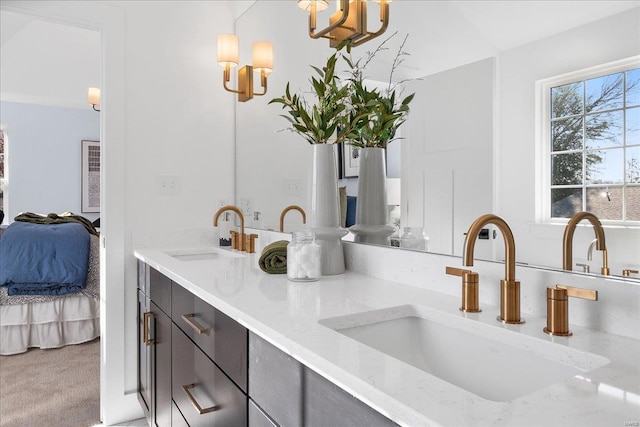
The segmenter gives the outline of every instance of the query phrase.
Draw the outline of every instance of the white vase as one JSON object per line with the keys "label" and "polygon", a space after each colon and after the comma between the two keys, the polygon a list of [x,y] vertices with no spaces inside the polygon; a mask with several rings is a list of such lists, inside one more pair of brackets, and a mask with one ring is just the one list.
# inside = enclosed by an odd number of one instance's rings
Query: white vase
{"label": "white vase", "polygon": [[345,229],[340,227],[340,211],[338,181],[336,162],[337,144],[313,144],[312,149],[311,174],[309,183],[310,228],[315,234],[316,240],[321,248],[321,275],[328,275],[342,274],[345,270],[344,255],[341,239],[349,232]]}
{"label": "white vase", "polygon": [[385,149],[374,147],[367,147],[360,150],[358,193],[356,205],[356,223],[348,229],[355,235],[356,242],[386,245],[390,245],[390,237],[396,229],[388,224],[389,212],[387,203]]}

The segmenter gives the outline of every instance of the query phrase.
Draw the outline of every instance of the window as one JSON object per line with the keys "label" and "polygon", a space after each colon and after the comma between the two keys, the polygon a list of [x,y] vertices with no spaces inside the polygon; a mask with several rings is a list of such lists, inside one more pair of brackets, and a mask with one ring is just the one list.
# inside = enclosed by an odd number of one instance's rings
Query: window
{"label": "window", "polygon": [[569,218],[579,211],[590,211],[603,221],[623,224],[640,222],[640,68],[637,61],[595,72],[575,73],[571,76],[548,81],[543,84],[543,101],[546,105],[543,135],[546,152],[548,180],[545,217],[550,219]]}

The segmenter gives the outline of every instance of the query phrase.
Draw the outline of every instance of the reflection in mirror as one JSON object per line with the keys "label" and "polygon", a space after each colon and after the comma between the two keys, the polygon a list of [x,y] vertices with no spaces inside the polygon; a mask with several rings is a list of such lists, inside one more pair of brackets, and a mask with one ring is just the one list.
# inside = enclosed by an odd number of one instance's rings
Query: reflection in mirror
{"label": "reflection in mirror", "polygon": [[[409,119],[401,129],[403,140],[391,144],[399,160],[397,177],[401,178],[400,235],[405,227],[423,227],[429,239],[428,251],[461,256],[466,231],[476,218],[486,213],[497,213],[509,223],[515,237],[518,263],[562,269],[562,238],[567,218],[551,219],[551,181],[550,149],[544,146],[545,135],[540,125],[545,106],[539,104],[544,80],[623,60],[640,63],[640,2],[593,1],[576,3],[571,1],[538,2],[522,0],[515,9],[504,2],[449,2],[413,1],[391,3],[388,34],[398,31],[399,36],[369,68],[368,79],[384,84],[397,45],[409,34],[405,49],[409,54],[396,76],[398,80],[407,80],[406,93],[416,92]],[[287,126],[279,107],[267,101],[282,94],[288,81],[293,89],[310,89],[311,65],[323,64],[333,51],[325,42],[307,37],[307,14],[288,2],[262,0],[253,4],[236,22],[236,33],[245,40],[271,39],[274,45],[275,63],[282,72],[270,77],[269,95],[251,103],[236,104],[236,199],[250,199],[253,210],[261,212],[260,222],[252,225],[277,230],[281,210],[292,204],[307,209],[307,182],[311,147],[293,133],[280,131]],[[640,269],[640,222],[636,219],[623,223],[601,218],[605,229],[611,274],[622,277],[623,271]],[[591,265],[591,271],[599,271],[599,260],[587,260],[588,247],[594,236],[590,226],[579,224],[574,235],[574,263]],[[505,259],[499,233],[490,225],[486,238],[476,241],[476,258],[500,261]],[[356,196],[358,180],[352,167],[340,181],[349,197]],[[353,49],[357,56],[375,48],[380,42],[375,40]],[[287,228],[303,225],[300,216],[287,215]],[[617,183],[609,186],[610,197],[619,192]],[[627,143],[634,157],[639,143]],[[630,191],[639,191],[638,184],[630,184]],[[243,51],[240,58],[250,58],[250,52]]]}

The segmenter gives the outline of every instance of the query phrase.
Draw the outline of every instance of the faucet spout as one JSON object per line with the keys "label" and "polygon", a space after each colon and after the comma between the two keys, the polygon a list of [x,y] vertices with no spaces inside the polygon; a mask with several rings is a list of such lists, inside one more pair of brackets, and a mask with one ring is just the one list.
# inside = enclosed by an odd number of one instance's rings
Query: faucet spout
{"label": "faucet spout", "polygon": [[507,223],[501,218],[492,214],[487,214],[480,217],[473,222],[468,231],[464,244],[464,266],[473,266],[474,252],[474,248],[480,232],[486,225],[493,224],[497,226],[502,233],[505,244],[505,280],[510,281],[515,281],[515,241],[511,230]]}
{"label": "faucet spout", "polygon": [[596,240],[596,249],[603,252],[603,265],[601,271],[603,275],[609,275],[610,271],[608,265],[608,256],[606,246],[604,230],[601,223],[597,217],[593,213],[583,211],[576,214],[570,219],[566,226],[563,238],[563,270],[572,271],[573,258],[572,253],[573,238],[576,227],[578,223],[585,219],[591,223],[594,229]]}
{"label": "faucet spout", "polygon": [[587,253],[587,261],[592,261],[593,250],[598,240],[599,239],[593,239],[589,245]]}
{"label": "faucet spout", "polygon": [[213,226],[216,227],[218,226],[218,221],[221,214],[227,211],[232,211],[236,213],[240,221],[240,225],[241,229],[239,239],[238,249],[245,252],[245,240],[246,238],[244,222],[244,217],[240,209],[231,205],[227,205],[222,207],[215,213],[213,221]]}
{"label": "faucet spout", "polygon": [[286,213],[292,210],[296,210],[299,211],[302,216],[303,224],[306,224],[306,216],[305,212],[300,206],[294,205],[290,205],[285,208],[282,212],[280,216],[280,232],[284,232],[284,220]]}
{"label": "faucet spout", "polygon": [[492,214],[486,214],[476,219],[470,227],[467,233],[464,244],[464,254],[463,265],[468,266],[473,266],[475,242],[478,238],[480,232],[486,225],[491,224],[497,226],[503,236],[505,247],[505,278],[501,282],[500,316],[497,319],[503,323],[516,324],[524,323],[524,319],[520,318],[520,282],[515,280],[515,267],[516,263],[515,248],[515,242],[512,231],[506,222],[501,218]]}

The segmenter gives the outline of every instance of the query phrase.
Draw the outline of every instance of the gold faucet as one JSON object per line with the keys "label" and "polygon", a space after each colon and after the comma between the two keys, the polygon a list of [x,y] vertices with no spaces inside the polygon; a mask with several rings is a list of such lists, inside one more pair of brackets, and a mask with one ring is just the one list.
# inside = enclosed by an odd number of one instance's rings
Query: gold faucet
{"label": "gold faucet", "polygon": [[482,228],[489,224],[494,224],[499,228],[503,236],[505,244],[505,279],[500,281],[501,286],[500,299],[500,315],[497,319],[503,323],[514,324],[520,324],[526,322],[520,316],[520,282],[515,280],[515,243],[511,229],[503,219],[493,214],[486,214],[476,219],[470,227],[467,233],[464,244],[464,254],[463,265],[468,266],[473,266],[473,256],[475,243]]}
{"label": "gold faucet", "polygon": [[282,212],[280,216],[280,232],[284,232],[284,219],[287,212],[291,210],[296,210],[300,212],[302,216],[303,224],[306,224],[306,215],[304,211],[300,206],[294,205],[290,205],[285,208]]}
{"label": "gold faucet", "polygon": [[233,231],[231,234],[233,242],[233,248],[244,252],[246,249],[246,237],[244,225],[244,218],[241,210],[234,206],[230,205],[227,205],[222,207],[215,213],[213,221],[213,226],[216,227],[218,226],[218,221],[221,214],[227,211],[232,211],[236,213],[240,220],[241,231],[239,235]]}
{"label": "gold faucet", "polygon": [[603,252],[603,264],[601,271],[602,275],[610,275],[610,270],[608,266],[608,255],[606,246],[604,230],[601,223],[597,217],[593,213],[583,211],[576,214],[569,220],[565,229],[563,240],[563,269],[570,271],[572,270],[572,249],[573,237],[577,224],[584,219],[588,220],[593,226],[596,238],[596,249]]}

